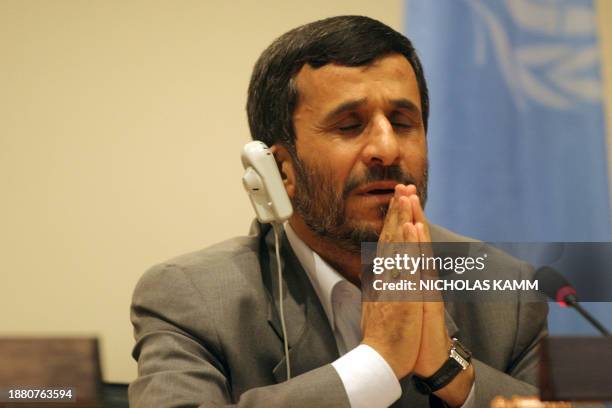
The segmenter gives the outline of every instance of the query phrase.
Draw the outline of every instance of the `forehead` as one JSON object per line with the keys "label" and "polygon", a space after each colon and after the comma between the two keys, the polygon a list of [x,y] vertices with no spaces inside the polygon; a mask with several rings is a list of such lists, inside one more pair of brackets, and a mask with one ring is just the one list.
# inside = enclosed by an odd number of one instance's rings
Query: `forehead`
{"label": "forehead", "polygon": [[409,100],[419,107],[421,106],[420,95],[415,73],[411,65],[403,55],[397,54],[391,54],[374,60],[370,65],[351,67],[334,64],[328,64],[318,68],[314,68],[309,65],[304,65],[295,78],[299,96],[298,105],[299,110],[325,111],[334,107],[346,100],[353,100],[368,99],[368,101],[378,100],[385,101],[404,98]]}

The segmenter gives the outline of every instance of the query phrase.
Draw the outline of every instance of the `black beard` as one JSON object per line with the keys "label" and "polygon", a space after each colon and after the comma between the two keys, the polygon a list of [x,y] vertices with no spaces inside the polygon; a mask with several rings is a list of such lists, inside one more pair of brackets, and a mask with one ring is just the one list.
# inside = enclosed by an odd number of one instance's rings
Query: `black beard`
{"label": "black beard", "polygon": [[[345,200],[353,190],[365,184],[380,181],[394,180],[401,184],[414,184],[417,189],[417,193],[424,209],[427,197],[427,163],[421,178],[421,183],[417,183],[414,177],[405,173],[398,165],[369,167],[364,177],[353,177],[346,180],[344,188],[341,192],[335,189],[331,172],[324,172],[308,165],[293,155],[296,174],[296,186],[295,195],[292,201],[293,207],[302,218],[307,226],[318,236],[331,242],[339,248],[357,254],[361,252],[361,242],[375,242],[379,240],[380,232],[373,228],[357,224],[347,219],[345,212]],[[381,218],[385,218],[388,208],[388,204],[382,204],[379,208]]]}

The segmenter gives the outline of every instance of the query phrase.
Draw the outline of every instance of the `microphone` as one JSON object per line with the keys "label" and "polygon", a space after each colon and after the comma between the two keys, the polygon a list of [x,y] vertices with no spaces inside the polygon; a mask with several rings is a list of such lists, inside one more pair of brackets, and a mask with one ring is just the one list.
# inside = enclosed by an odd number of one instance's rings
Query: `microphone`
{"label": "microphone", "polygon": [[576,291],[563,275],[551,267],[545,266],[540,268],[535,272],[534,279],[539,282],[539,289],[549,297],[559,303],[563,307],[571,307],[576,310],[601,333],[606,337],[610,337],[610,332],[587,311],[579,304]]}

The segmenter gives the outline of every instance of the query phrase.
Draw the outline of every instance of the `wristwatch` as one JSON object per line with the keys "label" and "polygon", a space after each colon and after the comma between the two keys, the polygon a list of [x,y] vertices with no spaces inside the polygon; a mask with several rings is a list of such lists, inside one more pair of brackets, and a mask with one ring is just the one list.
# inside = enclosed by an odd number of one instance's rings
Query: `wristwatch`
{"label": "wristwatch", "polygon": [[452,344],[449,353],[449,357],[443,365],[431,376],[426,378],[415,375],[412,376],[417,391],[423,394],[430,394],[442,388],[452,381],[461,371],[465,370],[469,367],[471,359],[471,354],[469,350],[459,342],[458,338],[452,338]]}

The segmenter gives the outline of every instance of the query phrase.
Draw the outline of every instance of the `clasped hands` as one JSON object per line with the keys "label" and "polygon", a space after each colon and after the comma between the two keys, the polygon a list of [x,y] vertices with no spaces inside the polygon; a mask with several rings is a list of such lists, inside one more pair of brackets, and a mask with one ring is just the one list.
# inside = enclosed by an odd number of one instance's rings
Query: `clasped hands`
{"label": "clasped hands", "polygon": [[[367,301],[362,303],[362,319],[361,323],[363,335],[362,343],[372,347],[383,357],[393,370],[399,380],[413,372],[422,377],[430,377],[440,368],[449,357],[449,351],[452,344],[445,325],[445,307],[442,298],[438,301],[409,301],[401,302]],[[390,203],[379,240],[379,247],[388,243],[403,243],[426,244],[431,242],[429,228],[415,186],[398,184],[395,188],[395,193]],[[467,397],[474,381],[474,369],[471,364],[468,369],[463,371],[446,386],[434,393],[451,406],[461,406]]]}

